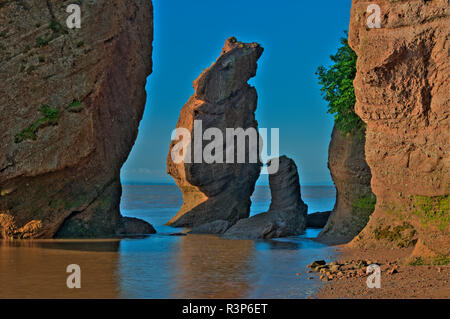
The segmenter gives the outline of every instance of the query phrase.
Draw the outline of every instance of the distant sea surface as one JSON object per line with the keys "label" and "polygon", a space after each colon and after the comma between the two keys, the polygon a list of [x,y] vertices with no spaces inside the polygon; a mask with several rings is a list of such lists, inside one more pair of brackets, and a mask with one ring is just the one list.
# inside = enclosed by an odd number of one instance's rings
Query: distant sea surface
{"label": "distant sea surface", "polygon": [[[306,298],[314,294],[322,284],[319,280],[309,280],[305,268],[311,261],[319,259],[332,259],[335,253],[333,248],[313,241],[320,230],[308,229],[304,235],[280,239],[255,241],[243,240],[228,240],[210,235],[170,236],[183,230],[163,225],[177,212],[182,203],[181,191],[174,185],[124,185],[121,205],[122,215],[144,219],[152,224],[159,233],[143,238],[129,239],[81,240],[0,241],[0,298],[179,298]],[[335,188],[327,186],[302,186],[302,197],[309,208],[308,213],[332,210],[335,200]],[[265,186],[257,186],[252,199],[251,215],[267,211],[270,204],[270,189]],[[70,264],[79,264],[82,271],[82,289],[68,289],[66,285],[66,267]]]}

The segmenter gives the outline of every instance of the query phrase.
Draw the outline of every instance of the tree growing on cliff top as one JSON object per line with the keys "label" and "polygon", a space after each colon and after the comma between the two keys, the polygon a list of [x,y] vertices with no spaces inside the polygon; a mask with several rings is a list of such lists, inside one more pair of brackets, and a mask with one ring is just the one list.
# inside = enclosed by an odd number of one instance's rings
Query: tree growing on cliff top
{"label": "tree growing on cliff top", "polygon": [[345,32],[346,37],[340,39],[341,44],[336,54],[329,56],[334,63],[329,67],[319,66],[316,73],[318,75],[319,83],[323,97],[328,103],[328,113],[334,114],[335,123],[337,128],[344,134],[351,133],[362,133],[365,129],[365,124],[354,111],[355,102],[356,102],[353,83],[356,73],[356,66],[357,54],[349,47],[347,36],[347,32]]}

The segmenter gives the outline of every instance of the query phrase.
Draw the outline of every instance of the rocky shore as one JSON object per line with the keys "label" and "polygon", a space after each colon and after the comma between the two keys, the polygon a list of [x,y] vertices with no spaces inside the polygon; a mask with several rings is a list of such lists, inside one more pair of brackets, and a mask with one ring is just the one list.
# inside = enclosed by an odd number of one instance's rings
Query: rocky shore
{"label": "rocky shore", "polygon": [[[316,293],[316,298],[395,298],[401,299],[406,298],[449,298],[450,274],[450,265],[443,265],[446,260],[438,260],[433,263],[425,265],[410,260],[410,255],[414,249],[358,249],[339,246],[340,255],[338,260],[329,262],[324,265],[318,265],[307,269],[305,275],[315,280],[319,279],[328,283]],[[370,263],[380,265],[381,273],[380,288],[369,288],[366,281],[372,273],[367,274],[367,267]]]}

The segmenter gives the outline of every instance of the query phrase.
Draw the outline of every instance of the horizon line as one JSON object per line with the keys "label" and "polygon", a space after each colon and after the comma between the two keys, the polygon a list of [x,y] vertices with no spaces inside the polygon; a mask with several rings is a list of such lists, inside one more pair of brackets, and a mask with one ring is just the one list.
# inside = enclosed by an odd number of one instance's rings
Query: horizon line
{"label": "horizon line", "polygon": [[[135,181],[121,181],[121,185],[124,186],[177,186],[175,182],[169,183],[171,182],[162,182],[142,181],[141,182]],[[330,187],[334,187],[336,186],[332,183],[328,183],[323,182],[319,183],[306,183],[299,186],[304,186],[313,187],[311,186],[319,187],[323,186]],[[263,183],[265,184],[255,184],[255,186],[265,186],[269,187],[271,185]]]}

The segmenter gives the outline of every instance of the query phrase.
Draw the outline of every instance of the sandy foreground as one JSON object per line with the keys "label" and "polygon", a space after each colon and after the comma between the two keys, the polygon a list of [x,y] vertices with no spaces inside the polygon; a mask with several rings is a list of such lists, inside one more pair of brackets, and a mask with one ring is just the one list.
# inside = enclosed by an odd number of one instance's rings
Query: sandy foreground
{"label": "sandy foreground", "polygon": [[[337,250],[340,254],[336,262],[343,265],[348,264],[348,266],[341,266],[342,272],[339,276],[334,275],[332,279],[323,278],[327,274],[313,272],[309,271],[308,276],[315,278],[321,276],[327,283],[324,287],[319,290],[316,296],[318,298],[450,298],[450,266],[429,266],[425,265],[417,266],[411,266],[405,261],[411,253],[413,249],[369,249],[365,250],[350,248],[343,246],[337,246]],[[374,264],[378,264],[381,269],[381,288],[368,288],[366,281],[371,274],[366,274],[365,266],[358,270],[352,270],[354,265],[358,263],[360,260],[369,261]]]}

